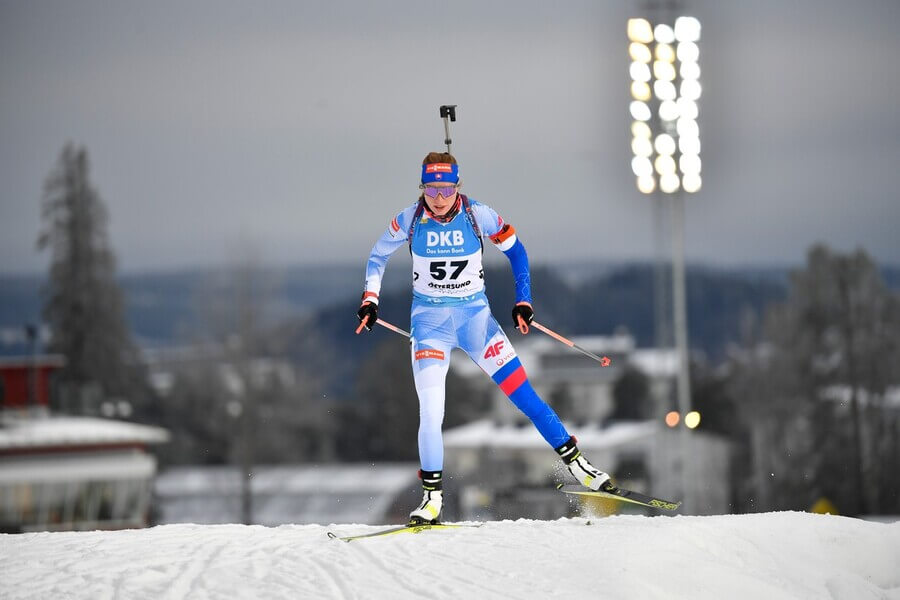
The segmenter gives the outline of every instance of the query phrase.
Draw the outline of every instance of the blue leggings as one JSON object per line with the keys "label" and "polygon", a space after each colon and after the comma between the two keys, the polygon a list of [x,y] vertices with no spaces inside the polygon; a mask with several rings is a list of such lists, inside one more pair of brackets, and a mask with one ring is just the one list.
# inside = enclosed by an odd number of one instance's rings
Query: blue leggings
{"label": "blue leggings", "polygon": [[493,379],[519,410],[527,416],[551,447],[556,448],[565,443],[570,436],[556,413],[537,394],[531,385],[512,345],[491,313],[486,298],[460,304],[438,305],[413,304],[411,320],[411,352],[414,378],[420,406],[420,422],[418,439],[421,468],[427,471],[440,471],[443,467],[442,423],[445,403],[445,380],[449,365],[450,353],[453,348],[460,348]]}

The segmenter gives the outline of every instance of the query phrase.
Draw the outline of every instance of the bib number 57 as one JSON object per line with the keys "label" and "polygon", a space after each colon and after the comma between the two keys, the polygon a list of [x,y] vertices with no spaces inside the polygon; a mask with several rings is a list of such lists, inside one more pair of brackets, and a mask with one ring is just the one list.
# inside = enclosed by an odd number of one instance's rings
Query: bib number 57
{"label": "bib number 57", "polygon": [[[446,278],[448,274],[447,269],[448,261],[435,261],[430,263],[430,273],[435,280],[442,280]],[[461,261],[449,261],[449,266],[454,269],[450,276],[450,280],[456,280],[468,264],[468,260],[463,260]]]}

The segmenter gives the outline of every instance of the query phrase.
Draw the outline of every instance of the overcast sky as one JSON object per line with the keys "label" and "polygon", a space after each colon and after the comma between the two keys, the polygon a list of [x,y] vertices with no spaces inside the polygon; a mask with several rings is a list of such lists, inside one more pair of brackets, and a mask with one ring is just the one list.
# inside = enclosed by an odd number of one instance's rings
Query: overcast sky
{"label": "overcast sky", "polygon": [[[439,104],[460,105],[451,131],[467,194],[490,205],[517,227],[533,261],[651,259],[656,251],[652,199],[637,192],[630,168],[626,19],[639,13],[643,3],[527,0],[514,2],[182,2],[0,1],[0,272],[41,271],[48,259],[35,251],[43,183],[67,140],[87,147],[92,161],[92,179],[110,211],[110,238],[122,271],[222,264],[231,245],[250,242],[274,264],[359,261],[361,270],[372,244],[396,212],[414,201],[422,156],[443,146]],[[809,245],[819,240],[846,251],[860,246],[884,263],[900,264],[900,103],[900,1],[719,1],[690,2],[686,11],[702,20],[700,118],[704,187],[687,199],[687,258],[713,264],[800,264]]]}

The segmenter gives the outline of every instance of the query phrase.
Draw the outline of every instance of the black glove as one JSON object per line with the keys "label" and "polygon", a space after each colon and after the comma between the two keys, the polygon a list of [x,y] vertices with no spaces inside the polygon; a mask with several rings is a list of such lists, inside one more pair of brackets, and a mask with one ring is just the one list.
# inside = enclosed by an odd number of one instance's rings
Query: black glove
{"label": "black glove", "polygon": [[364,302],[359,309],[357,315],[359,319],[365,326],[367,330],[371,331],[377,320],[378,305],[370,302]]}
{"label": "black glove", "polygon": [[534,312],[531,305],[525,302],[521,302],[516,304],[512,310],[512,317],[515,328],[519,328],[519,317],[521,317],[525,324],[521,329],[521,333],[527,334],[529,330],[528,326],[534,319]]}

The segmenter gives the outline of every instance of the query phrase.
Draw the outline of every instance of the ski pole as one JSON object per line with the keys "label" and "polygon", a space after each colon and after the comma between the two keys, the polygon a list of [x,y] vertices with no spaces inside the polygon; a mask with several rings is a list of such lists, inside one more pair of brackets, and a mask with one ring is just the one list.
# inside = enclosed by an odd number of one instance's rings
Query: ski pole
{"label": "ski pole", "polygon": [[449,129],[449,124],[448,120],[454,122],[456,121],[456,114],[455,110],[457,105],[442,105],[440,108],[440,117],[444,120],[445,134],[445,140],[444,142],[447,146],[447,153],[452,155],[451,148],[451,141]]}
{"label": "ski pole", "polygon": [[[410,333],[383,320],[384,319],[379,318],[376,323],[381,325],[386,328],[399,334],[403,335],[408,338],[411,337]],[[359,326],[356,330],[356,334],[359,334],[365,326],[365,322],[361,322]]]}
{"label": "ski pole", "polygon": [[[532,320],[530,324],[542,332],[567,345],[596,361],[603,367],[607,367],[611,365],[611,361],[609,357],[605,356],[601,357],[579,346],[570,340],[548,328],[542,325],[536,321]],[[520,315],[519,320],[520,328],[523,332],[527,332],[528,325],[524,321]]]}
{"label": "ski pole", "polygon": [[[601,366],[606,367],[611,366],[611,359],[606,356],[601,357],[581,347],[570,340],[548,328],[535,321],[531,321],[531,325],[548,335],[600,363]],[[407,337],[411,337],[410,333],[379,318],[376,323],[390,330]],[[364,326],[362,322],[355,332],[359,334]],[[524,324],[527,331],[527,325],[525,325],[521,317],[519,317],[520,327]]]}

